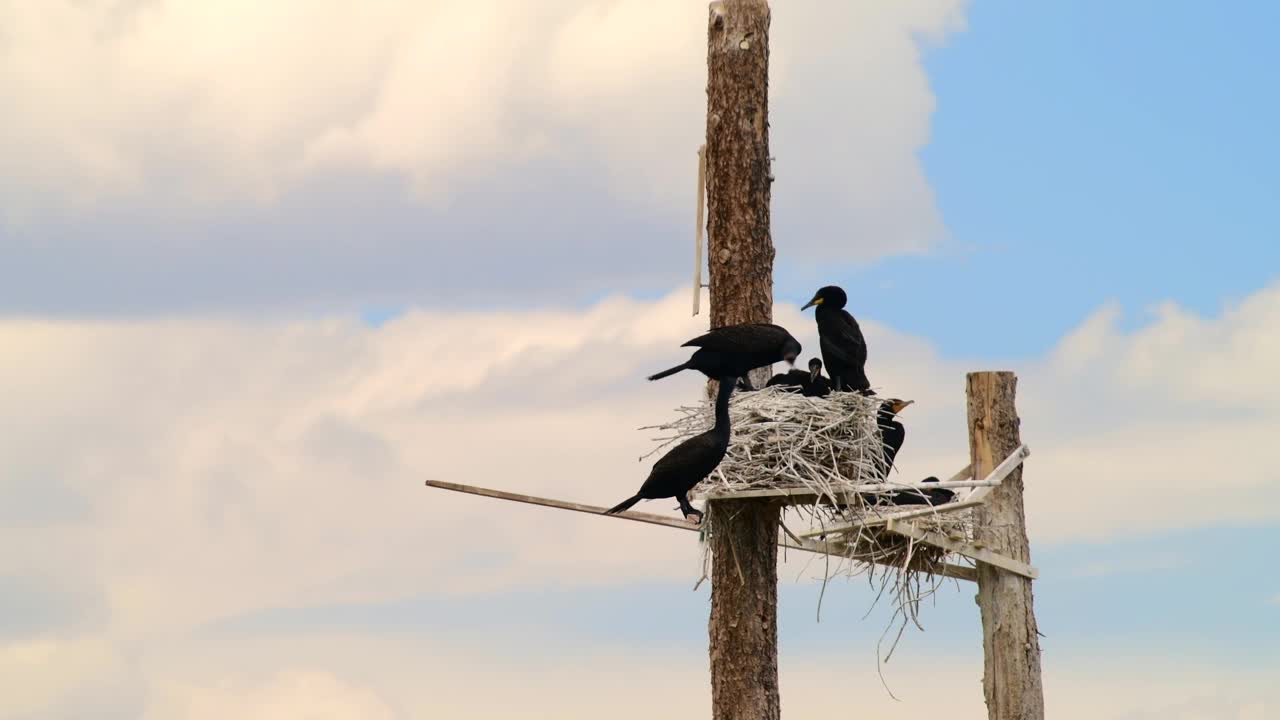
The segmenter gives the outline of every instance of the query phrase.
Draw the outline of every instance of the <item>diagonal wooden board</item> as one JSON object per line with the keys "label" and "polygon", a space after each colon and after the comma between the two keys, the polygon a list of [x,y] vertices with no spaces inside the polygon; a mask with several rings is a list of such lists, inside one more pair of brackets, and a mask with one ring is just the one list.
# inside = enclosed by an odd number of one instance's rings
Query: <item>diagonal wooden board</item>
{"label": "diagonal wooden board", "polygon": [[910,521],[890,518],[886,524],[885,530],[962,555],[971,559],[1001,568],[1008,571],[1035,580],[1039,575],[1038,570],[1034,567],[968,542],[954,540],[936,531],[922,529]]}
{"label": "diagonal wooden board", "polygon": [[[604,515],[607,508],[468,485],[427,479],[424,484],[429,487],[485,497],[596,515],[603,517],[635,521],[666,527],[695,531],[702,529],[697,523],[648,513],[626,511],[610,515]],[[809,540],[794,541],[781,539],[779,546],[808,552],[840,554],[838,548],[825,543]],[[940,574],[946,577],[974,582],[977,576],[975,568],[947,563],[943,565]]]}
{"label": "diagonal wooden board", "polygon": [[883,525],[892,520],[901,520],[920,517],[930,517],[972,508],[982,505],[983,501],[958,501],[936,506],[928,506],[922,509],[905,511],[866,518],[855,523],[839,525],[804,533],[799,537],[806,538],[836,536],[863,528]]}
{"label": "diagonal wooden board", "polygon": [[[426,486],[480,496],[596,515],[603,515],[607,508],[484,488],[475,486],[432,480],[426,480]],[[663,526],[697,531],[699,527],[698,523],[654,514],[631,511],[625,511],[617,514],[603,516],[630,520]]]}

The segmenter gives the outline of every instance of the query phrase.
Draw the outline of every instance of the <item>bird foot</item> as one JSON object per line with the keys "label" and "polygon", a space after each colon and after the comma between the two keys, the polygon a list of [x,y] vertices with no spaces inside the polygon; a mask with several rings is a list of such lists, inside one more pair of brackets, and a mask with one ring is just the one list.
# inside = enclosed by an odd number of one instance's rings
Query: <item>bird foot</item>
{"label": "bird foot", "polygon": [[688,522],[692,516],[694,522],[701,525],[704,515],[704,513],[695,509],[691,509],[687,511],[683,511],[684,519]]}

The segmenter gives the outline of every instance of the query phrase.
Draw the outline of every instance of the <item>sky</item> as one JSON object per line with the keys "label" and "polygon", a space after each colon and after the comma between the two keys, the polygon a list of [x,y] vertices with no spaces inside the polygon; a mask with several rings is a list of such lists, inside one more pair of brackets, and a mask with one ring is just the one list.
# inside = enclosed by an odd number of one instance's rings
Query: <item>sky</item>
{"label": "sky", "polygon": [[[686,374],[650,384],[643,377],[682,358],[677,346],[706,327],[688,311],[696,155],[703,131],[706,3],[681,0],[206,2],[193,0],[0,2],[0,484],[0,718],[490,718],[705,717],[710,708],[706,630],[709,601],[695,535],[426,490],[428,477],[609,506],[633,492],[648,470],[649,426],[696,396],[702,381]],[[820,284],[842,284],[870,343],[869,376],[882,391],[911,399],[903,474],[946,475],[965,463],[964,373],[988,368],[1016,370],[1023,440],[1033,449],[1024,473],[1048,711],[1057,718],[1255,720],[1280,716],[1280,585],[1271,548],[1280,546],[1280,505],[1266,498],[1278,486],[1280,269],[1280,107],[1268,83],[1280,53],[1269,33],[1280,13],[1273,4],[974,0],[824,3],[774,2],[770,58],[776,318],[816,355],[816,327],[799,307]],[[889,617],[863,579],[822,587],[800,558],[786,557],[780,579],[780,684],[788,717],[868,714],[879,718],[982,717],[981,626],[969,585],[947,584],[880,674],[875,647]],[[660,500],[636,509],[677,515]]]}

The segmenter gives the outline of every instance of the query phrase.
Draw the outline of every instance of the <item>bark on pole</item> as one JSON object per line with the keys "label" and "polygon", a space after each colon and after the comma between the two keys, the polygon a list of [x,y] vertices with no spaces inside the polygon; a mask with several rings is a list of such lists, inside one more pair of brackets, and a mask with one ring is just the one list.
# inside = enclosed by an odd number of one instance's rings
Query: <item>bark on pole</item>
{"label": "bark on pole", "polygon": [[[978,599],[983,627],[984,663],[984,691],[989,720],[1044,720],[1044,708],[1040,655],[1031,580],[978,562]],[[967,375],[967,393],[971,459],[974,477],[984,477],[1020,445],[1019,419],[1015,408],[1016,376],[1011,372],[974,372]],[[986,504],[976,509],[975,539],[993,550],[1026,563],[1031,563],[1023,500],[1023,471],[1021,465],[988,496]]]}
{"label": "bark on pole", "polygon": [[[768,136],[768,51],[769,7],[766,0],[722,0],[709,6],[706,154],[708,255],[711,327],[747,322],[769,322],[772,318],[772,269],[774,254],[770,231],[770,160]],[[752,499],[709,502],[708,517],[711,525],[712,581],[709,639],[714,720],[775,720],[781,716],[777,676],[777,544],[779,505],[771,500]],[[760,388],[768,378],[769,367],[753,373],[752,382]]]}

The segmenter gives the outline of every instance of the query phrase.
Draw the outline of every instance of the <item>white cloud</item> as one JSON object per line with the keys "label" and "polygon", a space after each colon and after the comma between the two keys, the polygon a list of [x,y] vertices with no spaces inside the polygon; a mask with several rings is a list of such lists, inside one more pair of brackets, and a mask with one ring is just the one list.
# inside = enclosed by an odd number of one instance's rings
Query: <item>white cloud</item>
{"label": "white cloud", "polygon": [[[710,696],[705,654],[702,649],[640,649],[580,643],[540,651],[516,639],[516,653],[492,652],[490,645],[446,642],[413,634],[349,634],[319,631],[303,635],[267,634],[230,638],[187,638],[155,647],[138,662],[137,698],[99,697],[100,704],[68,707],[64,717],[138,717],[157,720],[306,717],[327,720],[442,717],[478,720],[553,717],[571,720],[608,716],[626,720],[661,716],[677,719],[706,717]],[[1178,720],[1260,720],[1280,705],[1270,674],[1134,654],[1111,660],[1050,655],[1045,660],[1047,710],[1054,716],[1125,720],[1169,717]],[[856,651],[782,657],[780,677],[784,713],[798,717],[830,716],[847,710],[854,696],[862,713],[889,719],[922,720],[941,716],[980,717],[984,711],[981,687],[981,657],[977,654],[901,654],[886,671],[900,702],[889,697],[880,684],[872,656]],[[46,666],[42,675],[25,666],[0,665],[19,691],[57,676],[69,687],[110,668],[102,665]],[[50,717],[41,706],[22,703],[34,693],[0,694],[0,718]],[[636,687],[661,688],[661,692],[636,692]],[[928,677],[927,686],[912,680]]]}
{"label": "white cloud", "polygon": [[[162,654],[168,638],[217,619],[264,609],[322,603],[385,601],[423,593],[480,592],[519,585],[693,580],[698,569],[695,535],[426,490],[421,480],[432,477],[607,505],[629,494],[649,468],[635,459],[652,445],[636,428],[660,418],[698,392],[702,380],[689,375],[649,384],[643,376],[683,357],[677,343],[698,332],[705,318],[689,318],[682,290],[657,303],[610,299],[585,312],[411,313],[375,331],[347,317],[286,323],[188,319],[84,323],[7,320],[0,325],[0,423],[7,431],[0,455],[6,511],[0,518],[0,563],[12,577],[61,577],[77,599],[108,622],[76,625],[98,639],[74,640],[51,633],[11,641],[0,658],[18,676],[63,666],[99,668],[85,673],[108,679],[79,696],[133,702],[131,647]],[[1252,497],[1279,480],[1268,441],[1280,428],[1268,370],[1280,359],[1274,344],[1249,339],[1280,320],[1280,287],[1272,287],[1211,319],[1168,308],[1134,333],[1121,333],[1105,310],[1046,357],[1019,369],[1024,438],[1033,448],[1026,475],[1031,533],[1036,542],[1086,540],[1279,517],[1274,505],[1214,500],[1213,487]],[[948,472],[966,462],[962,373],[976,366],[940,359],[927,341],[901,335],[867,320],[872,378],[884,391],[915,399],[901,462],[908,478]],[[285,658],[225,687],[198,673],[159,684],[192,699],[191,715],[289,706],[314,686],[360,713],[403,713],[399,691],[366,692],[373,685],[329,667]],[[32,681],[7,706],[27,709],[66,695],[64,686]],[[812,317],[780,306],[776,315],[816,354]],[[807,701],[794,677],[787,681],[792,704]],[[643,509],[674,514],[661,500]],[[1257,392],[1235,391],[1221,376]],[[584,718],[598,707],[580,699]],[[700,684],[681,691],[702,698]]]}
{"label": "white cloud", "polygon": [[243,718],[247,720],[274,720],[287,717],[307,718],[311,720],[387,720],[404,716],[397,713],[374,692],[366,688],[352,686],[329,673],[294,671],[276,674],[266,682],[248,687],[224,683],[213,685],[192,684],[167,686],[161,689],[160,695],[149,708],[145,718],[157,720],[219,720],[223,718]]}
{"label": "white cloud", "polygon": [[[2,458],[10,509],[0,530],[0,560],[20,576],[53,568],[103,589],[116,627],[147,633],[290,602],[382,600],[429,589],[452,592],[528,583],[694,577],[697,550],[695,536],[426,490],[421,481],[436,478],[608,505],[628,495],[650,466],[635,462],[652,444],[637,428],[660,419],[695,394],[701,381],[687,374],[654,384],[642,377],[683,357],[677,346],[706,320],[688,317],[683,291],[655,304],[612,299],[584,312],[412,313],[375,331],[347,318],[281,324],[193,320],[81,323],[6,321],[0,326],[0,422],[9,428]],[[1280,288],[1271,288],[1213,320],[1168,313],[1130,336],[1094,320],[1047,358],[1020,370],[1024,440],[1034,449],[1026,474],[1031,535],[1035,541],[1095,540],[1173,528],[1276,519],[1273,505],[1218,499],[1220,491],[1247,498],[1278,481],[1268,441],[1280,427],[1266,373],[1280,357],[1275,346],[1246,340],[1280,318]],[[873,380],[887,392],[915,399],[901,465],[905,477],[947,474],[967,461],[962,390],[966,364],[940,360],[928,343],[867,322]],[[781,306],[776,314],[817,354],[812,318]],[[1253,399],[1214,380],[1221,374],[1258,389]],[[617,552],[640,538],[653,546],[644,553]],[[38,559],[21,549],[37,538],[47,551]],[[44,514],[38,526],[21,520],[26,506]],[[1081,354],[1082,335],[1096,334],[1097,350]],[[1183,374],[1148,360],[1158,353]]]}
{"label": "white cloud", "polygon": [[51,718],[70,718],[92,716],[109,718],[128,717],[141,695],[141,677],[134,671],[121,647],[104,636],[88,638],[58,638],[0,644],[0,675],[5,678],[5,692],[0,694],[0,719]]}
{"label": "white cloud", "polygon": [[[535,175],[566,165],[596,181],[607,178],[620,200],[686,210],[692,194],[694,155],[704,127],[706,3],[701,0],[499,0],[494,2],[377,0],[356,4],[342,0],[208,3],[196,0],[0,3],[6,73],[0,76],[0,105],[6,108],[6,132],[0,136],[0,205],[11,215],[138,202],[174,208],[268,201],[314,177],[387,173],[414,186],[419,196],[441,204],[465,181],[492,182],[531,161]],[[938,40],[962,26],[962,0],[833,3],[799,0],[774,8],[774,118],[780,230],[805,227],[819,211],[824,225],[845,227],[851,260],[867,261],[886,251],[921,249],[943,232],[915,152],[926,142],[933,101],[920,60],[919,38]],[[789,253],[817,251],[807,232],[798,232]]]}

